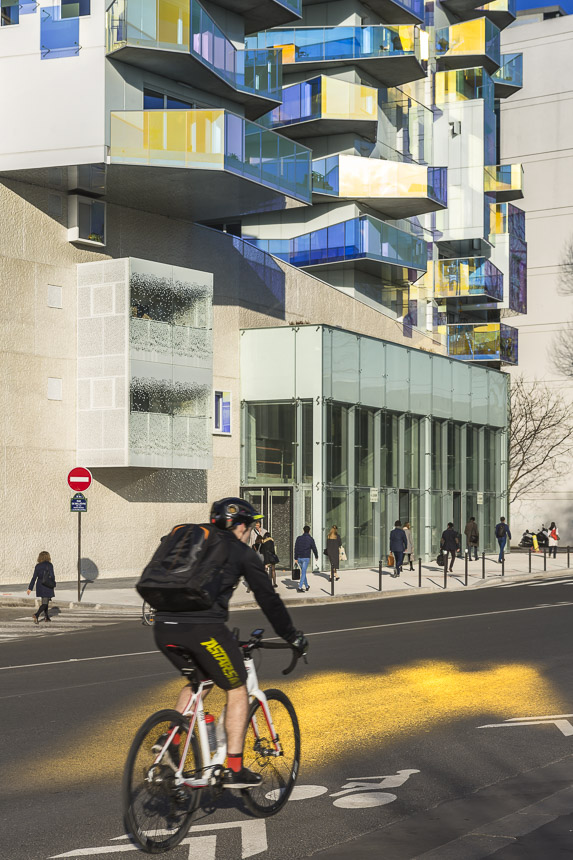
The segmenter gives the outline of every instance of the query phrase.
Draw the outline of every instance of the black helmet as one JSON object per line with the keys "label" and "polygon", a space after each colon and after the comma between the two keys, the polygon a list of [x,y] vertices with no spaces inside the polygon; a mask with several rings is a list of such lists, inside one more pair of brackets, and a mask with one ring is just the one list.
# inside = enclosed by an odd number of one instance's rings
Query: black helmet
{"label": "black helmet", "polygon": [[243,499],[236,497],[227,497],[213,503],[210,514],[210,522],[220,528],[232,528],[238,524],[251,525],[254,521],[262,518],[261,514],[257,513],[255,509],[250,503]]}

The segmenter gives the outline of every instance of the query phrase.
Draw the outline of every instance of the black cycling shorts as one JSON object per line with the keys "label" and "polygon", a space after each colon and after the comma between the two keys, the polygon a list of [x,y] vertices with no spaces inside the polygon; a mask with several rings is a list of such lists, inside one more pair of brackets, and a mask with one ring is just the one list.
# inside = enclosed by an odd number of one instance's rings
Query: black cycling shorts
{"label": "black cycling shorts", "polygon": [[158,647],[178,669],[187,668],[189,664],[184,658],[167,647],[171,643],[185,648],[191,653],[200,680],[210,679],[219,687],[225,690],[235,689],[245,684],[247,677],[243,656],[237,641],[224,623],[189,624],[178,622],[164,622],[156,620],[154,627],[155,640]]}

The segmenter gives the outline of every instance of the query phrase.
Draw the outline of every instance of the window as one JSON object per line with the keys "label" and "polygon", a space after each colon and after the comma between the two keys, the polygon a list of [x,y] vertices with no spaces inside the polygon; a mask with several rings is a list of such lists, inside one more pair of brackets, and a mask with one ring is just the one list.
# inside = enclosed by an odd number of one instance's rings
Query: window
{"label": "window", "polygon": [[62,378],[54,378],[48,377],[47,384],[47,398],[51,400],[62,400]]}
{"label": "window", "polygon": [[357,486],[372,487],[377,485],[374,475],[374,410],[361,407],[357,407],[355,413],[355,478]]}
{"label": "window", "polygon": [[144,88],[143,110],[187,110],[196,108],[198,106],[193,102],[188,102],[150,89]]}
{"label": "window", "polygon": [[418,418],[406,415],[404,421],[404,486],[414,488],[419,488],[420,470],[420,422]]}
{"label": "window", "polygon": [[61,19],[89,16],[90,14],[90,0],[61,0]]}
{"label": "window", "polygon": [[260,481],[267,483],[292,483],[295,479],[296,408],[292,403],[274,404],[251,404],[247,407],[245,443],[246,449],[247,482],[252,483]]}
{"label": "window", "polygon": [[214,393],[214,433],[220,435],[231,435],[231,393],[217,390]]}
{"label": "window", "polygon": [[399,442],[398,423],[398,415],[387,412],[381,412],[381,452],[380,452],[381,472],[380,480],[383,487],[397,487],[398,481]]}
{"label": "window", "polygon": [[63,303],[62,296],[63,290],[61,286],[53,285],[47,285],[47,304],[49,307],[61,309],[63,307]]}
{"label": "window", "polygon": [[302,483],[312,483],[313,477],[313,406],[312,402],[303,401],[300,405],[302,412],[302,474],[301,479]]}
{"label": "window", "polygon": [[330,440],[327,444],[327,480],[328,484],[346,485],[348,481],[348,419],[349,411],[347,407],[334,403],[328,405],[327,420],[328,433]]}
{"label": "window", "polygon": [[18,3],[14,3],[13,5],[6,4],[2,2],[0,10],[0,26],[7,26],[19,24],[19,17],[20,7]]}
{"label": "window", "polygon": [[105,234],[106,204],[98,200],[71,195],[69,201],[68,241],[104,246],[106,242]]}

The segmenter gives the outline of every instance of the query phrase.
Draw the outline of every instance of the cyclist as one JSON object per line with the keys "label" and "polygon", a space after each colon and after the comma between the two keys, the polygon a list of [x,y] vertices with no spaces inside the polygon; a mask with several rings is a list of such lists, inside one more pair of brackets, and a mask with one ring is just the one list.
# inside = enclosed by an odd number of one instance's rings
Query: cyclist
{"label": "cyclist", "polygon": [[[247,726],[248,702],[244,661],[238,643],[227,626],[229,599],[242,575],[277,635],[289,642],[302,656],[308,648],[308,642],[301,631],[297,631],[283,602],[273,588],[266,574],[260,555],[250,549],[249,540],[253,524],[261,518],[250,503],[240,498],[228,497],[214,503],[210,515],[210,523],[222,530],[221,538],[228,543],[227,559],[220,577],[219,595],[209,610],[190,612],[172,612],[158,611],[155,616],[154,636],[157,646],[178,669],[188,667],[187,661],[168,646],[177,645],[191,653],[200,680],[210,679],[226,692],[227,700],[225,723],[227,738],[227,767],[224,774],[223,787],[241,789],[259,785],[263,779],[243,766],[243,746]],[[175,709],[183,713],[189,702],[192,692],[187,684],[180,693]],[[168,751],[174,768],[179,767],[178,736],[176,734]],[[161,735],[152,749],[160,751],[165,743],[166,735]]]}

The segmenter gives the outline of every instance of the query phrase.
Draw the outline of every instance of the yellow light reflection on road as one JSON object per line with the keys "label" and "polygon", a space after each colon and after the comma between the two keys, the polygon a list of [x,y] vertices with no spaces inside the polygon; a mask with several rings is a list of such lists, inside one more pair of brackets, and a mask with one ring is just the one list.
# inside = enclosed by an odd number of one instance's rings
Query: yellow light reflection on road
{"label": "yellow light reflection on road", "polygon": [[[562,708],[557,694],[535,667],[524,664],[460,664],[434,661],[393,668],[379,674],[357,675],[339,671],[319,673],[296,680],[273,682],[264,685],[281,687],[294,702],[301,726],[303,762],[306,772],[358,750],[380,749],[394,740],[468,717],[512,717],[530,713],[557,713]],[[128,709],[112,707],[106,718],[99,716],[90,727],[70,730],[64,747],[40,758],[35,754],[30,758],[29,767],[19,765],[17,772],[5,776],[17,788],[53,787],[120,778],[131,739],[146,716],[159,709],[172,706],[180,686],[180,680],[175,680],[137,698]],[[208,699],[209,709],[217,714],[223,700],[220,691],[215,691]]]}

